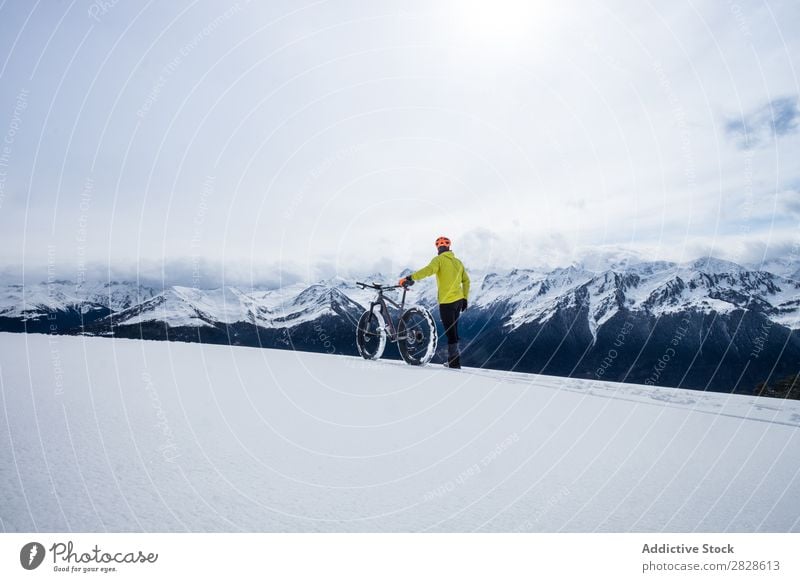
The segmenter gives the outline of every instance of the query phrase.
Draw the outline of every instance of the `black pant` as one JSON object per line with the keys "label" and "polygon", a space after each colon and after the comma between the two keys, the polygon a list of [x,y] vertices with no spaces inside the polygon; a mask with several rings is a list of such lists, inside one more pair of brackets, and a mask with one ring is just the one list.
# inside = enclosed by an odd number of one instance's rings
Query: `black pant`
{"label": "black pant", "polygon": [[439,304],[440,316],[445,329],[445,331],[449,345],[455,344],[459,342],[458,329],[458,321],[461,311],[462,304],[461,299],[455,302],[444,304]]}

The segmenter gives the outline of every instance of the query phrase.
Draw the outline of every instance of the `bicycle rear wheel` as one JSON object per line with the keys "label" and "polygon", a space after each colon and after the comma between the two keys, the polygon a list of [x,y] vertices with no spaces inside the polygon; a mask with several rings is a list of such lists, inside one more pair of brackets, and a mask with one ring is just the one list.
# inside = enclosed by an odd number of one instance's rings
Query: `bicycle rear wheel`
{"label": "bicycle rear wheel", "polygon": [[363,313],[358,322],[356,336],[358,350],[361,356],[368,360],[375,360],[380,358],[384,351],[386,343],[387,335],[385,327],[385,322],[380,312],[370,310]]}
{"label": "bicycle rear wheel", "polygon": [[436,351],[438,336],[436,326],[429,311],[418,307],[414,307],[407,310],[400,319],[398,326],[398,347],[405,362],[411,365],[423,365],[429,363]]}

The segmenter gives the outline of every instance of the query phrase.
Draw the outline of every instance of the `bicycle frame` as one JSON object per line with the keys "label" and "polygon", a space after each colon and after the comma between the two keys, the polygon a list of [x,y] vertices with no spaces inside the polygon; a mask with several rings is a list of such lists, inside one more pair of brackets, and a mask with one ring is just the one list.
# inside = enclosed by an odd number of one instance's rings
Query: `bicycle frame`
{"label": "bicycle frame", "polygon": [[[369,284],[356,282],[361,289],[372,289],[377,291],[377,296],[369,302],[369,308],[364,311],[359,319],[356,332],[356,342],[360,355],[369,361],[379,359],[383,354],[387,340],[397,345],[402,359],[409,365],[426,365],[436,353],[437,339],[436,326],[428,309],[414,306],[406,310],[407,286],[403,286],[402,296],[399,302],[385,295],[386,291],[398,289],[402,286],[385,286],[375,283]],[[396,323],[389,310],[391,306],[399,310]]]}
{"label": "bicycle frame", "polygon": [[[375,301],[370,302],[369,311],[372,312],[378,305],[381,313],[388,325],[388,340],[394,343],[398,341],[399,335],[396,327],[389,311],[387,303],[398,309],[401,317],[404,311],[405,300],[408,288],[403,286],[391,286],[385,287],[375,284],[370,285],[362,283],[356,283],[363,288],[369,288],[376,289],[378,293],[377,297]],[[399,288],[403,289],[402,297],[399,304],[392,299],[384,295],[384,291],[393,290]]]}

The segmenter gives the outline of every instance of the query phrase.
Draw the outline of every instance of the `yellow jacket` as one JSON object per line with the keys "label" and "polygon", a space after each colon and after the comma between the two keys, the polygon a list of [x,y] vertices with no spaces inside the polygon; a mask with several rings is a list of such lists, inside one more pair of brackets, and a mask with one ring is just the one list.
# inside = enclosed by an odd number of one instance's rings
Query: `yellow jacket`
{"label": "yellow jacket", "polygon": [[441,305],[468,298],[470,281],[463,264],[459,259],[455,257],[452,251],[446,251],[433,258],[427,266],[413,273],[410,277],[415,281],[420,280],[435,274],[438,288],[438,301]]}

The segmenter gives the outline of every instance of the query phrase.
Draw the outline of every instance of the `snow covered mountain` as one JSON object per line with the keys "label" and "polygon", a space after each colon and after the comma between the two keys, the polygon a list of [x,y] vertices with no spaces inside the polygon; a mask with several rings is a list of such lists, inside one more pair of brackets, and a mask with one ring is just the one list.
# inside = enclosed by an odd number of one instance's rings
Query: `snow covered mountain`
{"label": "snow covered mountain", "polygon": [[[800,354],[800,282],[768,271],[751,269],[726,261],[708,257],[685,263],[623,261],[613,269],[594,271],[581,264],[546,272],[521,268],[503,273],[471,273],[470,309],[463,316],[464,359],[469,365],[552,374],[727,391],[748,391],[771,375],[796,372]],[[355,354],[353,332],[357,319],[374,294],[357,288],[354,281],[338,278],[311,285],[299,284],[271,290],[228,287],[209,290],[175,286],[160,290],[134,283],[119,282],[74,286],[62,281],[24,286],[8,285],[0,297],[0,330],[57,332],[236,344]],[[412,287],[407,301],[436,309],[436,286],[431,278]],[[366,281],[388,282],[397,278],[374,274]]]}
{"label": "snow covered mountain", "polygon": [[69,281],[56,280],[32,285],[8,284],[0,292],[0,329],[11,331],[54,332],[65,332],[113,313],[138,305],[155,297],[159,293],[155,288],[131,282],[85,282],[77,285]]}
{"label": "snow covered mountain", "polygon": [[515,271],[504,277],[493,273],[484,276],[475,287],[474,305],[489,307],[504,304],[508,326],[517,327],[533,321],[543,322],[566,308],[584,305],[587,309],[588,324],[593,333],[620,310],[637,311],[656,316],[687,311],[727,313],[740,309],[750,309],[765,313],[775,321],[792,329],[800,328],[800,283],[762,271],[750,271],[735,264],[713,259],[700,259],[687,264],[659,263],[645,263],[631,266],[625,270],[611,270],[595,273],[575,267],[560,269],[538,276]]}
{"label": "snow covered mountain", "polygon": [[82,313],[105,309],[115,312],[135,305],[156,295],[156,290],[151,287],[129,282],[84,283],[77,285],[68,281],[57,280],[34,285],[8,284],[0,295],[0,316],[9,318],[16,317],[23,319],[35,319],[56,311],[66,312],[72,310]]}
{"label": "snow covered mountain", "polygon": [[109,314],[86,325],[80,331],[85,334],[148,339],[191,341],[319,351],[336,352],[344,345],[344,353],[354,353],[353,330],[363,308],[338,289],[324,284],[315,284],[308,286],[297,285],[274,290],[244,290],[233,287],[207,290],[176,286],[171,287],[143,302]]}
{"label": "snow covered mountain", "polygon": [[17,319],[30,325],[47,320],[55,320],[61,314],[76,314],[83,317],[84,324],[121,326],[160,322],[172,328],[212,326],[219,324],[250,323],[272,328],[290,327],[328,315],[347,316],[350,310],[362,308],[339,290],[323,284],[317,284],[306,287],[297,285],[277,290],[252,290],[247,292],[231,286],[209,290],[175,286],[160,290],[131,282],[117,282],[76,286],[66,280],[28,285],[8,285],[0,297],[0,318],[7,320]]}
{"label": "snow covered mountain", "polygon": [[5,532],[472,532],[800,532],[800,402],[465,368],[459,372],[429,366],[421,369],[390,361],[368,362],[354,357],[197,344],[144,342],[114,339],[0,333],[0,382],[4,414],[0,414],[0,524]]}

